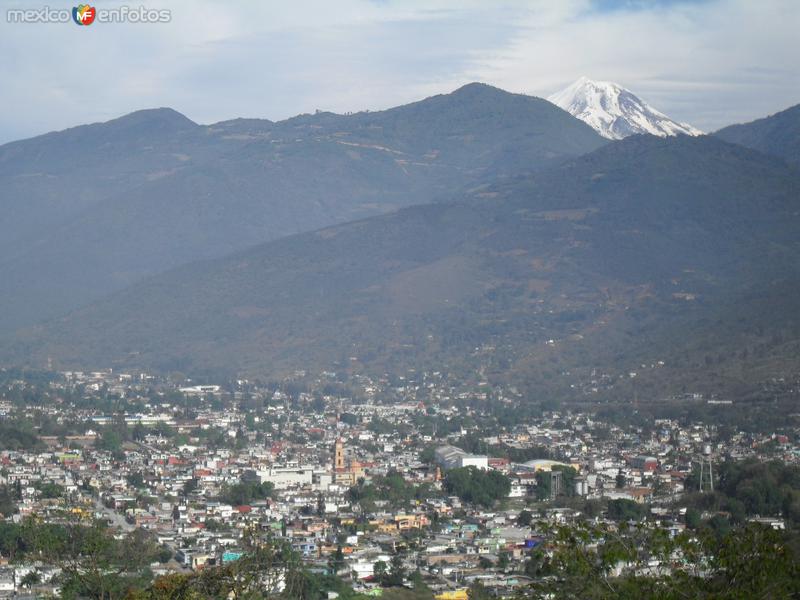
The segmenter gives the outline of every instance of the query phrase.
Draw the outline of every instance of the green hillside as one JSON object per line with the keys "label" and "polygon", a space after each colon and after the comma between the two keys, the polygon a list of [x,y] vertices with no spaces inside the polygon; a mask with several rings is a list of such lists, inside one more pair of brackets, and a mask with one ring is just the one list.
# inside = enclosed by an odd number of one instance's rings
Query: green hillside
{"label": "green hillside", "polygon": [[800,104],[773,115],[744,124],[732,125],[717,131],[714,135],[725,141],[738,144],[755,149],[761,152],[779,157],[796,166],[800,165]]}
{"label": "green hillside", "polygon": [[193,371],[216,368],[269,377],[300,368],[363,368],[377,372],[411,367],[448,369],[469,378],[511,381],[531,390],[562,395],[636,393],[698,390],[747,395],[765,378],[800,372],[797,360],[800,335],[796,295],[800,264],[800,176],[781,161],[710,137],[662,139],[638,135],[606,146],[558,168],[473,189],[458,201],[411,207],[394,213],[278,240],[222,259],[196,263],[165,273],[3,344],[3,359],[38,363],[51,356],[60,365],[142,366]]}
{"label": "green hillside", "polygon": [[188,262],[217,257],[272,239],[436,200],[487,179],[539,169],[599,147],[605,143],[591,128],[542,99],[508,93],[486,85],[471,84],[453,92],[385,111],[338,115],[326,113],[304,115],[280,122],[240,119],[202,127],[170,109],[145,110],[105,123],[77,127],[0,147],[0,204],[5,212],[0,224],[0,296],[0,332],[59,315],[149,276]]}

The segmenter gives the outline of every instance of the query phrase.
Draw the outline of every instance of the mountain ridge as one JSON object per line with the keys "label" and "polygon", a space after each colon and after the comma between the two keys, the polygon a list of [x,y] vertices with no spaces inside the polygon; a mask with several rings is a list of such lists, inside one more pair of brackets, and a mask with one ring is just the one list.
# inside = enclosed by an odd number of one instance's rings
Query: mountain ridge
{"label": "mountain ridge", "polygon": [[763,118],[752,121],[748,123],[731,125],[712,134],[730,143],[736,143],[772,155],[781,157],[796,166],[800,166],[800,104],[798,104]]}
{"label": "mountain ridge", "polygon": [[441,198],[489,178],[539,168],[601,146],[606,142],[587,126],[540,99],[512,94],[487,86],[475,86],[384,111],[337,115],[330,113],[298,116],[278,123],[262,120],[235,120],[202,127],[169,108],[140,111],[103,124],[84,126],[0,147],[0,203],[7,211],[0,229],[0,278],[12,283],[0,292],[0,330],[8,330],[52,317],[131,284],[138,279],[190,261],[223,255],[267,240]]}

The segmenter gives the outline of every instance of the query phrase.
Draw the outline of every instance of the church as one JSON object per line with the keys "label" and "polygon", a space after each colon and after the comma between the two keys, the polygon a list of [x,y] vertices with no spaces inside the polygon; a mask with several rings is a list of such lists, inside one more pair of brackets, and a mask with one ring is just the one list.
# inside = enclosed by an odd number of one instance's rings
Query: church
{"label": "church", "polygon": [[351,459],[348,460],[345,455],[345,447],[342,439],[338,438],[335,443],[334,450],[333,473],[333,481],[337,484],[351,486],[355,485],[359,478],[363,477],[364,472],[362,466],[357,460]]}

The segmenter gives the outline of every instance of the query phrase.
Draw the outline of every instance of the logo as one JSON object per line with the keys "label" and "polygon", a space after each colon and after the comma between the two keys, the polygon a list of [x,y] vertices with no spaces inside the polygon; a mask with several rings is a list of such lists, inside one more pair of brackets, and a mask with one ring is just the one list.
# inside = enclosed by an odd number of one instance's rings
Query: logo
{"label": "logo", "polygon": [[77,25],[87,26],[93,23],[96,17],[96,9],[85,3],[73,8],[72,13],[73,19]]}
{"label": "logo", "polygon": [[[154,9],[143,6],[133,7],[125,5],[113,8],[96,8],[87,4],[81,4],[72,8],[71,17],[75,24],[82,26],[88,26],[95,22],[111,24],[133,24],[170,23],[172,18],[170,9]],[[70,9],[54,9],[48,6],[42,8],[32,9],[7,9],[6,14],[7,23],[68,23],[70,19]]]}

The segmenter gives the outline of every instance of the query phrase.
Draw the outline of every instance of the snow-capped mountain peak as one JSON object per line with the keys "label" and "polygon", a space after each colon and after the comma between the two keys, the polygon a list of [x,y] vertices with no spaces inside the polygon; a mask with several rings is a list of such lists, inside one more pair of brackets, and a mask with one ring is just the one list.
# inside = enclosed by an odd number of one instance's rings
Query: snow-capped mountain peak
{"label": "snow-capped mountain peak", "polygon": [[695,136],[704,133],[685,123],[676,122],[646,103],[631,92],[615,83],[603,81],[595,81],[582,77],[568,87],[548,97],[549,101],[587,123],[605,137],[611,139],[621,139],[630,135],[645,133],[662,137],[682,134]]}

